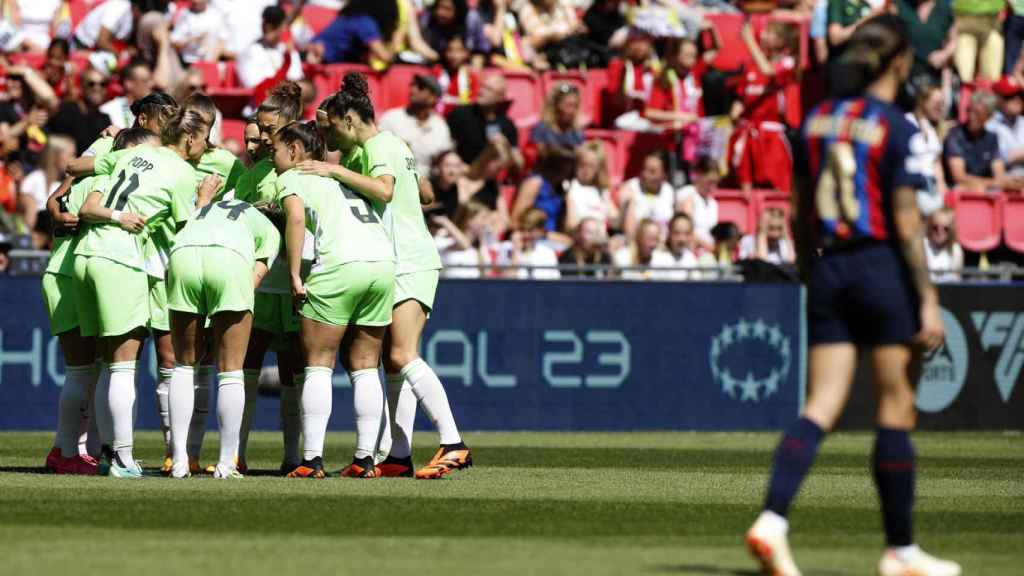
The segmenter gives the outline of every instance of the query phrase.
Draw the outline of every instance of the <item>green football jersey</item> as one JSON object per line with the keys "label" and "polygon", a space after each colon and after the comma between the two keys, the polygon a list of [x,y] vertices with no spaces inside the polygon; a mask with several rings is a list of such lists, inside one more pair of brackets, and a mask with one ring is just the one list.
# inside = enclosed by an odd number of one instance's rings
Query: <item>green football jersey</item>
{"label": "green football jersey", "polygon": [[232,153],[222,148],[210,148],[203,155],[199,163],[195,165],[197,182],[197,187],[207,175],[214,174],[221,178],[221,186],[213,198],[218,200],[222,198],[224,194],[236,188],[238,180],[246,171],[244,164]]}
{"label": "green football jersey", "polygon": [[239,200],[224,200],[210,203],[190,218],[183,229],[176,235],[171,253],[183,247],[207,247],[211,246],[227,248],[237,253],[250,263],[260,260],[273,261],[278,252],[280,244],[280,234],[274,225],[261,213],[250,204]]}
{"label": "green football jersey", "polygon": [[103,154],[97,154],[94,163],[94,174],[101,175],[108,175],[112,174],[117,164],[123,157],[129,153],[131,149],[126,148],[119,150],[109,150]]}
{"label": "green football jersey", "polygon": [[259,161],[239,177],[235,187],[235,199],[251,203],[264,202],[273,202],[276,197],[277,191],[276,187],[277,175],[273,163],[270,159],[266,158]]}
{"label": "green football jersey", "polygon": [[395,179],[393,196],[388,208],[396,262],[396,275],[441,268],[441,261],[433,239],[427,228],[420,203],[419,180],[416,170],[416,161],[409,147],[400,139],[390,132],[382,131],[365,143],[363,147],[366,155],[367,175],[371,177],[391,176]]}
{"label": "green football jersey", "polygon": [[[133,234],[123,230],[116,223],[106,223],[90,226],[77,247],[75,254],[103,257],[140,270],[147,270],[144,249],[146,242],[165,236],[161,241],[172,241],[176,224],[187,221],[194,210],[196,202],[195,169],[169,148],[161,147],[138,146],[127,151],[117,163],[108,182],[109,188],[102,196],[101,203],[105,207],[139,215],[147,221],[143,233]],[[165,255],[169,245],[162,247]],[[153,275],[163,276],[162,272]]]}
{"label": "green football jersey", "polygon": [[282,205],[285,198],[292,195],[298,196],[304,203],[307,229],[314,235],[314,259],[312,272],[327,270],[351,262],[394,261],[393,249],[380,220],[366,199],[332,179],[301,173],[296,170],[289,170],[278,177],[278,200]]}
{"label": "green football jersey", "polygon": [[[74,251],[77,246],[80,236],[84,234],[86,226],[85,222],[80,222],[78,233],[64,233],[54,236],[49,261],[45,272],[70,277],[74,274]],[[61,212],[76,215],[91,191],[106,191],[107,176],[91,176],[79,180],[73,184],[68,193],[61,197],[59,201]]]}
{"label": "green football jersey", "polygon": [[82,156],[89,156],[100,157],[105,155],[112,151],[114,143],[114,138],[108,137],[101,137],[92,143],[87,150],[82,153]]}

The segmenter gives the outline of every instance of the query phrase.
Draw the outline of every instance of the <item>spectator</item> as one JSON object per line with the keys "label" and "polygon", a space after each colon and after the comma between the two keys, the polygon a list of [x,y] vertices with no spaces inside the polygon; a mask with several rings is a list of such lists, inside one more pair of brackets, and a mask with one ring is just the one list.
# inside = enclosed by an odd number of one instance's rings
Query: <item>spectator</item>
{"label": "spectator", "polygon": [[756,259],[776,265],[795,264],[795,254],[791,239],[786,227],[784,210],[778,208],[767,208],[761,212],[756,235],[751,234],[743,237],[739,245],[739,260]]}
{"label": "spectator", "polygon": [[564,230],[566,205],[565,198],[567,184],[575,172],[575,154],[571,149],[551,146],[539,160],[535,173],[521,184],[511,211],[511,219],[514,229],[521,216],[529,210],[537,208],[544,212],[547,217],[544,226],[549,235],[560,233]]}
{"label": "spectator", "polygon": [[18,207],[18,183],[22,178],[23,174],[20,163],[10,160],[12,155],[17,149],[17,140],[10,137],[1,137],[0,142],[0,232],[13,232],[19,227],[16,218]]}
{"label": "spectator", "polygon": [[245,153],[243,160],[247,167],[251,167],[262,158],[261,148],[263,143],[258,123],[254,119],[247,122],[244,128],[244,143]]}
{"label": "spectator", "polygon": [[50,113],[57,107],[58,102],[53,91],[39,73],[26,66],[9,66],[6,72],[6,82],[7,102],[0,102],[0,133],[3,137],[14,138],[17,142],[17,158],[30,164],[34,164],[47,139],[43,129],[48,121]]}
{"label": "spectator", "polygon": [[115,43],[127,44],[131,40],[135,24],[143,14],[130,0],[107,0],[90,10],[76,28],[74,38],[78,48],[116,53],[118,50]]}
{"label": "spectator", "polygon": [[498,189],[495,177],[502,171],[519,171],[523,165],[523,157],[517,148],[518,140],[516,127],[507,115],[509,100],[506,93],[506,83],[501,73],[488,76],[481,82],[480,94],[475,104],[458,107],[449,114],[447,121],[459,155],[468,165],[480,162],[482,179],[487,181],[476,197],[492,210],[498,209]]}
{"label": "spectator", "polygon": [[417,163],[417,173],[424,176],[430,174],[432,161],[439,153],[451,149],[453,144],[448,125],[440,114],[435,111],[441,92],[441,87],[433,77],[423,74],[414,76],[410,89],[409,104],[404,108],[396,108],[383,113],[379,123],[380,129],[390,131],[409,144]]}
{"label": "spectator", "polygon": [[54,134],[66,134],[74,140],[76,150],[84,151],[98,138],[101,132],[111,124],[109,116],[99,109],[106,97],[108,81],[101,73],[89,67],[79,75],[80,97],[61,104],[56,113],[47,125],[47,132]]}
{"label": "spectator", "polygon": [[444,276],[448,278],[480,278],[486,268],[493,263],[490,247],[495,236],[490,227],[492,221],[490,209],[478,202],[471,201],[466,204],[459,206],[454,222],[442,213],[431,216],[431,220],[440,226],[444,233],[435,236],[444,268]]}
{"label": "spectator", "polygon": [[650,98],[656,76],[653,59],[654,55],[652,39],[646,32],[633,28],[629,32],[623,51],[622,58],[613,59],[609,65],[608,74],[610,90],[607,104],[615,126],[620,129],[635,131],[647,131],[652,129],[651,124],[640,113]]}
{"label": "spectator", "polygon": [[262,35],[261,31],[262,13],[268,7],[278,5],[279,0],[210,0],[211,7],[215,9],[225,16],[226,36],[224,56],[230,58],[236,57],[252,44],[258,41]]}
{"label": "spectator", "polygon": [[124,94],[113,99],[102,105],[99,110],[108,116],[112,125],[119,129],[129,128],[134,124],[135,116],[131,111],[132,103],[148,95],[154,89],[153,75],[148,63],[139,58],[128,63],[120,72],[121,82],[124,89]]}
{"label": "spectator", "polygon": [[741,234],[739,229],[734,222],[725,221],[717,224],[713,227],[711,233],[715,243],[714,252],[715,257],[719,265],[731,265],[736,259],[739,244],[741,240]]}
{"label": "spectator", "polygon": [[[19,210],[26,227],[33,234],[33,245],[37,248],[44,248],[49,239],[49,226],[36,226],[40,219],[48,224],[49,217],[46,207],[47,199],[60,185],[64,177],[68,162],[75,156],[74,142],[69,138],[58,136],[50,137],[40,157],[39,167],[25,176],[21,184],[19,196]],[[41,227],[44,233],[36,233]]]}
{"label": "spectator", "polygon": [[568,83],[560,83],[553,87],[546,98],[541,114],[541,121],[533,127],[530,133],[530,143],[538,147],[538,153],[543,155],[548,147],[554,147],[575,148],[583,144],[584,138],[581,126],[585,123],[581,116],[581,99],[578,87]]}
{"label": "spectator", "polygon": [[1003,70],[1004,42],[1001,32],[1000,15],[1006,4],[1004,0],[952,0],[953,11],[956,17],[957,42],[954,58],[955,67],[962,82],[971,83],[975,81],[976,73],[979,78],[995,82]]}
{"label": "spectator", "polygon": [[577,149],[575,177],[570,184],[566,197],[566,229],[575,230],[583,219],[592,219],[606,232],[612,224],[619,226],[620,215],[617,208],[610,198],[610,182],[608,174],[608,164],[604,144],[600,141],[588,141]]}
{"label": "spectator", "polygon": [[54,92],[56,98],[60,100],[71,96],[73,89],[71,85],[72,67],[69,62],[70,47],[66,40],[59,38],[55,38],[46,49],[46,56],[42,69],[42,75]]}
{"label": "spectator", "polygon": [[1003,32],[1005,43],[1005,48],[1003,68],[1003,75],[1012,74],[1018,67],[1020,57],[1022,42],[1024,42],[1024,0],[1009,0],[1005,19],[1003,23]]}
{"label": "spectator", "polygon": [[754,66],[744,73],[738,87],[738,99],[734,104],[732,115],[738,121],[729,143],[729,164],[740,187],[749,194],[754,186],[766,186],[778,191],[789,192],[791,187],[792,159],[785,137],[785,92],[788,86],[798,82],[798,69],[794,55],[798,53],[799,42],[794,26],[779,22],[771,23],[762,30],[759,43],[754,37],[751,25],[748,21],[743,27],[741,35],[754,61]]}
{"label": "spectator", "polygon": [[[322,46],[322,62],[327,63],[350,62],[368,62],[371,57],[389,64],[395,56],[391,42],[399,23],[399,5],[393,0],[352,0],[346,4],[332,23],[313,39],[313,43]],[[434,53],[431,61],[438,59]]]}
{"label": "spectator", "polygon": [[960,280],[964,262],[964,253],[956,238],[953,212],[949,207],[944,207],[931,214],[928,218],[926,235],[924,241],[926,260],[933,282],[947,282]]}
{"label": "spectator", "polygon": [[646,220],[656,223],[664,230],[673,215],[681,205],[678,200],[676,192],[668,181],[667,174],[667,161],[665,152],[650,152],[644,159],[640,175],[625,182],[620,191],[620,204],[624,220],[623,231],[627,237],[634,237],[639,223]]}
{"label": "spectator", "polygon": [[60,0],[19,0],[15,3],[8,2],[7,4],[16,4],[20,19],[19,31],[23,40],[21,49],[31,52],[41,51],[52,45],[52,39],[57,38],[57,30],[55,25],[59,22],[59,16],[64,2]]}
{"label": "spectator", "polygon": [[295,49],[282,42],[282,37],[286,27],[286,14],[279,6],[268,6],[262,13],[262,36],[258,41],[250,45],[238,56],[237,71],[239,80],[244,87],[253,88],[268,79],[274,77],[287,65],[284,79],[295,81],[302,79],[303,75],[301,59]]}
{"label": "spectator", "polygon": [[6,275],[8,272],[10,264],[10,258],[9,254],[13,247],[12,243],[8,236],[2,232],[0,232],[0,275]]}
{"label": "spectator", "polygon": [[680,190],[679,199],[679,205],[680,211],[689,217],[693,226],[698,243],[706,250],[712,250],[714,246],[714,240],[711,234],[712,228],[719,223],[718,204],[713,195],[718,186],[720,177],[718,164],[716,160],[706,156],[701,156],[694,165],[691,177],[693,183]]}
{"label": "spectator", "polygon": [[1024,87],[1020,86],[1011,76],[1005,76],[993,86],[993,90],[999,97],[998,109],[995,114],[986,124],[987,129],[996,134],[999,143],[1000,155],[1005,165],[1007,173],[1013,176],[1024,176],[1024,118],[1022,114],[1024,110]]}
{"label": "spectator", "polygon": [[586,28],[578,18],[574,9],[566,0],[529,0],[519,11],[519,19],[525,34],[525,40],[537,54],[532,64],[535,69],[544,70],[556,65],[566,65],[567,63],[555,57],[557,47],[586,32]]}
{"label": "spectator", "polygon": [[[670,258],[667,253],[659,249],[661,243],[662,225],[647,218],[639,221],[633,234],[627,234],[632,240],[630,245],[622,247],[613,254],[613,262],[621,278],[628,280],[646,280],[655,278],[659,276],[651,267],[671,267]],[[627,270],[627,268],[638,268],[647,267],[642,270]]]}
{"label": "spectator", "polygon": [[[470,39],[470,48],[474,53],[485,56],[485,64],[488,56],[496,53],[503,52],[506,34],[506,18],[516,18],[507,11],[507,0],[478,0],[475,5],[470,7],[467,19],[467,25],[471,28],[476,26],[478,21],[482,29],[482,37],[475,40]],[[478,46],[473,44],[479,42]]]}
{"label": "spectator", "polygon": [[[558,263],[564,266],[602,266],[609,267],[612,263],[611,258],[607,251],[607,241],[606,230],[602,223],[592,217],[584,217],[574,226],[573,245],[559,256]],[[561,276],[583,276],[597,278],[604,278],[607,273],[603,270],[571,270],[561,270]]]}
{"label": "spectator", "polygon": [[[540,208],[530,208],[521,214],[515,223],[516,231],[512,233],[511,240],[499,246],[497,264],[501,266],[517,266],[521,268],[504,271],[505,276],[522,279],[548,280],[560,278],[559,270],[553,268],[558,265],[558,257],[555,251],[542,241],[547,235],[546,226],[548,215]],[[533,267],[543,267],[538,269]]]}
{"label": "spectator", "polygon": [[945,100],[942,88],[935,85],[921,87],[918,91],[914,110],[906,114],[906,118],[919,129],[923,144],[918,155],[922,164],[919,170],[927,182],[927,187],[918,190],[918,204],[922,214],[927,215],[943,205],[947,189],[942,164],[942,155],[943,145],[937,129],[942,125],[945,107]]}
{"label": "spectator", "polygon": [[629,31],[627,21],[620,8],[622,0],[595,0],[586,11],[583,17],[583,21],[590,39],[595,44],[599,46],[606,46],[614,50],[621,49],[625,43]]}
{"label": "spectator", "polygon": [[434,193],[434,208],[450,218],[454,219],[460,207],[471,200],[474,194],[479,191],[480,185],[472,185],[467,177],[468,167],[454,150],[448,150],[440,153],[434,158],[430,173],[430,183]]}
{"label": "spectator", "polygon": [[858,25],[869,18],[887,12],[887,3],[883,0],[828,0],[827,36],[830,49],[830,54],[833,58],[839,54],[842,48]]}
{"label": "spectator", "polygon": [[200,61],[218,61],[225,50],[225,46],[229,39],[229,30],[224,15],[217,8],[209,6],[209,0],[192,0],[188,9],[181,14],[175,23],[170,39],[173,46],[185,63],[190,64]]}
{"label": "spectator", "polygon": [[695,41],[687,39],[669,41],[667,50],[666,65],[653,87],[650,99],[643,113],[644,117],[657,126],[677,132],[680,138],[681,148],[681,159],[686,166],[691,165],[695,161],[700,138],[700,128],[698,121],[703,114],[701,79],[704,68],[704,61],[698,57],[698,48]]}
{"label": "spectator", "polygon": [[829,54],[829,44],[827,31],[830,0],[812,0],[813,2],[809,31],[809,37],[816,65],[817,64],[823,64],[827,62]]}
{"label": "spectator", "polygon": [[956,51],[957,37],[951,5],[947,0],[896,0],[897,13],[906,25],[910,33],[910,43],[913,47],[915,56],[911,74],[911,80],[915,86],[921,87],[927,84],[944,85],[943,70],[947,69]]}
{"label": "spectator", "polygon": [[443,62],[434,68],[434,75],[442,91],[441,106],[442,114],[446,115],[457,106],[465,105],[475,101],[479,93],[479,76],[470,63],[471,55],[462,36],[455,36],[449,40],[443,52]]}
{"label": "spectator", "polygon": [[997,135],[986,129],[986,124],[993,114],[997,100],[991,92],[979,91],[972,94],[966,122],[951,129],[944,142],[944,155],[952,186],[978,192],[983,192],[990,189],[1020,189],[1024,184],[1019,178],[1010,177],[1005,174],[1005,165],[1001,157]]}
{"label": "spectator", "polygon": [[469,8],[466,0],[437,0],[428,9],[424,10],[420,17],[420,29],[425,43],[437,54],[442,54],[451,40],[457,37],[461,39],[467,50],[474,54],[483,54],[482,48],[489,45],[484,37],[483,22],[475,11],[471,17]]}
{"label": "spectator", "polygon": [[[685,270],[714,263],[714,258],[700,250],[694,230],[694,225],[689,216],[684,213],[676,213],[670,221],[668,228],[668,239],[666,243],[668,258],[658,258],[654,266],[672,269],[659,274],[660,278],[669,280],[680,281],[691,279],[699,279],[703,276],[699,270]],[[707,258],[702,261],[702,256]]]}

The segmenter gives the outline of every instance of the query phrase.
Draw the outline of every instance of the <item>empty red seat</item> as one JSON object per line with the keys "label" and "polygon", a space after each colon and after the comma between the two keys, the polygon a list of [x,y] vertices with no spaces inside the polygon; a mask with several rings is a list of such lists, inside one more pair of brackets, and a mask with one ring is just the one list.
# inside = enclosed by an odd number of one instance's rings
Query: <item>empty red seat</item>
{"label": "empty red seat", "polygon": [[384,110],[406,106],[409,102],[410,88],[413,78],[417,75],[430,75],[429,69],[421,66],[403,65],[394,65],[389,68],[383,77],[382,84],[386,89],[382,95]]}
{"label": "empty red seat", "polygon": [[338,13],[337,9],[318,6],[309,3],[304,6],[302,14],[302,18],[308,28],[316,35],[329,25],[337,17]]}
{"label": "empty red seat", "polygon": [[1004,239],[1007,245],[1013,250],[1020,253],[1024,253],[1024,197],[1019,194],[1010,194],[1006,196],[1003,206],[1003,229]]}
{"label": "empty red seat", "polygon": [[776,208],[781,209],[788,221],[791,211],[791,196],[788,194],[771,190],[757,190],[752,193],[755,200],[755,213],[759,215],[769,208]]}
{"label": "empty red seat", "polygon": [[506,80],[508,97],[511,101],[508,112],[509,118],[518,126],[532,126],[540,120],[543,98],[539,79],[531,72],[516,72],[504,71],[504,76]]}
{"label": "empty red seat", "polygon": [[1000,244],[1003,228],[1003,216],[1002,211],[1004,198],[1003,194],[957,192],[954,210],[956,215],[957,234],[963,248],[976,252],[984,252],[994,249]]}
{"label": "empty red seat", "polygon": [[716,190],[712,195],[718,204],[718,222],[733,222],[743,234],[751,233],[757,227],[752,202],[743,192],[735,190]]}
{"label": "empty red seat", "polygon": [[246,124],[246,120],[224,118],[222,122],[221,129],[221,141],[224,142],[228,140],[236,140],[244,145],[245,140],[244,136],[244,132]]}
{"label": "empty red seat", "polygon": [[609,82],[608,72],[607,69],[593,69],[586,72],[586,91],[585,102],[589,102],[591,107],[590,124],[597,126],[602,125],[603,119],[603,104],[604,94]]}

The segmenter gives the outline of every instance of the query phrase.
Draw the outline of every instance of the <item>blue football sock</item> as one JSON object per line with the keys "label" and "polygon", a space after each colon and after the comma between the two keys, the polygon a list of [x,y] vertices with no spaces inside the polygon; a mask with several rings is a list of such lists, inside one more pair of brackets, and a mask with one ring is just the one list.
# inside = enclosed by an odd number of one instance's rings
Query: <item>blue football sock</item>
{"label": "blue football sock", "polygon": [[765,508],[783,517],[787,515],[791,503],[797,493],[815,458],[819,444],[825,432],[816,424],[805,417],[801,417],[786,432],[775,453],[772,473]]}
{"label": "blue football sock", "polygon": [[873,472],[880,499],[887,542],[890,547],[907,546],[912,545],[912,512],[914,496],[915,472],[915,454],[908,431],[880,428],[877,431],[873,457]]}

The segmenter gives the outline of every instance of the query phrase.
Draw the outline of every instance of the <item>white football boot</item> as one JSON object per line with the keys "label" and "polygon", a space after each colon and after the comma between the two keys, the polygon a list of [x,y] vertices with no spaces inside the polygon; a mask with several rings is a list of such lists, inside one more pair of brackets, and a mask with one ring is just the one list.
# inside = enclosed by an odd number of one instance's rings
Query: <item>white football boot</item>
{"label": "white football boot", "polygon": [[786,519],[770,511],[763,511],[746,534],[746,543],[750,552],[761,565],[763,573],[767,576],[801,576],[790,551],[787,537],[788,525]]}
{"label": "white football boot", "polygon": [[961,568],[957,563],[937,558],[926,553],[916,545],[900,550],[888,549],[879,562],[878,571],[878,576],[960,576]]}

